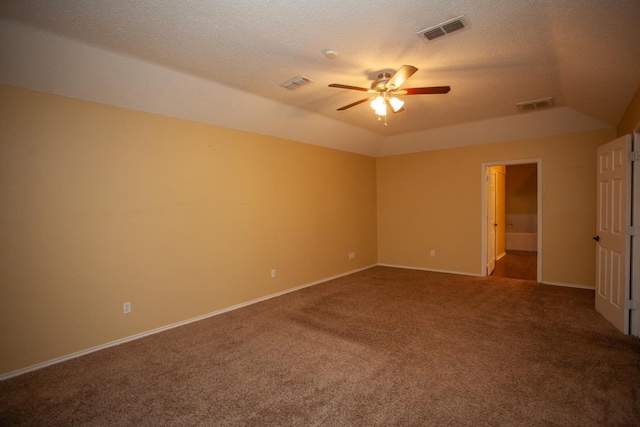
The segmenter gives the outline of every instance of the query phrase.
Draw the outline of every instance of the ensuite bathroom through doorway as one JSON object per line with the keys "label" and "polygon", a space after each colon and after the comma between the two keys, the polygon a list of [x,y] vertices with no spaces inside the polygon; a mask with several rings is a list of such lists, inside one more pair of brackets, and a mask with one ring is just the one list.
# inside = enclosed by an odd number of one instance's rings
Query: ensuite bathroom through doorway
{"label": "ensuite bathroom through doorway", "polygon": [[[495,251],[495,265],[490,274],[497,277],[503,277],[527,280],[537,280],[538,264],[538,166],[535,162],[525,164],[512,164],[493,166],[489,168],[490,190],[495,192],[494,197],[489,197],[488,203],[495,203],[493,216],[495,220],[490,226],[494,227],[493,233],[488,233],[490,251]],[[495,238],[495,242],[490,241]]]}

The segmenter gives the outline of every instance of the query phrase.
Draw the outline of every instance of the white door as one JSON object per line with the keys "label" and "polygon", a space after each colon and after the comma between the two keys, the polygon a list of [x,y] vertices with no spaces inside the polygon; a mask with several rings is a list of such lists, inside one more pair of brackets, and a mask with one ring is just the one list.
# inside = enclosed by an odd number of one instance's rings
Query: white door
{"label": "white door", "polygon": [[496,173],[494,169],[487,167],[487,176],[489,184],[488,186],[487,209],[487,274],[491,275],[495,269],[496,255]]}
{"label": "white door", "polygon": [[597,242],[596,263],[596,290],[595,307],[603,316],[624,334],[629,334],[629,309],[626,305],[630,298],[630,237],[629,228],[631,217],[631,181],[631,168],[629,154],[631,150],[631,135],[626,135],[598,148],[597,153],[597,234],[594,238]]}

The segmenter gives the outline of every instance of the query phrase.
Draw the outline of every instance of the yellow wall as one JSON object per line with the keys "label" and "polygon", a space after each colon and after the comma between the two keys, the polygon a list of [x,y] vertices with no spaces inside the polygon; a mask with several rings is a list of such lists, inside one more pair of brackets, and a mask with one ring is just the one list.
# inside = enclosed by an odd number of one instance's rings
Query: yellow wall
{"label": "yellow wall", "polygon": [[[542,252],[542,279],[546,282],[594,287],[595,263],[595,249],[591,239],[595,228],[595,185],[596,147],[615,138],[615,129],[604,130],[533,139],[377,158],[378,194],[378,263],[383,264],[482,275],[482,205],[481,182],[484,176],[483,163],[542,158],[543,233]],[[430,257],[430,250],[436,250],[436,256]]]}
{"label": "yellow wall", "polygon": [[[0,86],[0,367],[2,374],[194,317],[376,263],[376,166],[374,158],[228,129],[18,89]],[[131,301],[133,313],[122,315],[122,302]],[[270,269],[277,268],[277,278],[270,278]],[[356,252],[356,259],[348,260],[348,252]]]}
{"label": "yellow wall", "polygon": [[[388,157],[377,159],[255,134],[8,87],[0,88],[0,375],[69,354],[370,265],[379,263],[481,275],[482,163],[543,158],[543,282],[594,286],[595,147],[616,137],[613,129]],[[640,96],[636,95],[623,122],[640,121]],[[122,302],[131,301],[134,313],[122,315]],[[270,269],[277,268],[277,278],[270,279]],[[347,259],[349,251],[357,253],[354,260]]]}
{"label": "yellow wall", "polygon": [[520,164],[518,165],[510,165],[506,167],[507,178],[506,185],[506,214],[537,214],[537,164]]}
{"label": "yellow wall", "polygon": [[640,124],[640,87],[639,87],[629,105],[626,110],[624,115],[618,126],[617,131],[617,136],[622,136],[626,134],[632,134],[636,126]]}

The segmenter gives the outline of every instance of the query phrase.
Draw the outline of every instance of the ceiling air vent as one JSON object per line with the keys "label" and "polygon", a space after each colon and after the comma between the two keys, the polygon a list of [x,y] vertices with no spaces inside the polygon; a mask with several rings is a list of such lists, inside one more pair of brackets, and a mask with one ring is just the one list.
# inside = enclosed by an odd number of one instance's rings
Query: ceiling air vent
{"label": "ceiling air vent", "polygon": [[288,89],[293,90],[298,88],[311,82],[312,81],[308,78],[303,76],[298,76],[279,84],[282,86]]}
{"label": "ceiling air vent", "polygon": [[418,35],[425,39],[427,41],[431,41],[441,37],[466,28],[468,24],[465,16],[461,16],[439,24],[437,25],[418,32]]}
{"label": "ceiling air vent", "polygon": [[546,98],[518,103],[517,102],[516,106],[520,112],[525,112],[532,111],[545,108],[549,108],[554,106],[554,102],[552,97],[548,97],[550,98]]}

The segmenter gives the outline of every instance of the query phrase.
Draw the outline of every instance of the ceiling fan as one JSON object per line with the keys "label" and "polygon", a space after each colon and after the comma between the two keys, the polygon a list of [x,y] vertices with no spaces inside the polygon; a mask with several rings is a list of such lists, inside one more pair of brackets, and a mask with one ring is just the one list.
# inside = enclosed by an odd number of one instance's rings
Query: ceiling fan
{"label": "ceiling fan", "polygon": [[367,92],[373,95],[337,109],[337,111],[343,111],[367,101],[371,100],[370,105],[377,115],[379,121],[384,115],[386,124],[387,107],[395,114],[404,111],[404,102],[398,98],[398,96],[409,95],[434,94],[444,94],[450,91],[450,86],[443,86],[412,88],[401,89],[400,87],[405,83],[408,78],[418,71],[416,67],[409,65],[404,65],[392,75],[385,72],[378,74],[377,78],[371,85],[371,89],[341,84],[330,84],[329,87],[347,89]]}

